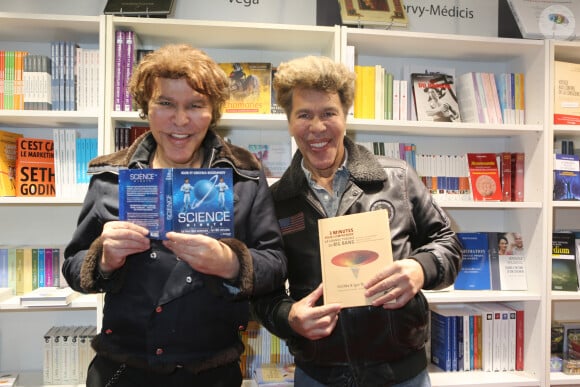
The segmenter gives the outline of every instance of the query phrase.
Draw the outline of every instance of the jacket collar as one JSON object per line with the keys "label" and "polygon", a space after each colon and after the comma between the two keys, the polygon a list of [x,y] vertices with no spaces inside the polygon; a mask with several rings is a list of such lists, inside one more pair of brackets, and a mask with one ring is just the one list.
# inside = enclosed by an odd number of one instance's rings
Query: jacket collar
{"label": "jacket collar", "polygon": [[[346,149],[348,153],[347,168],[350,174],[350,179],[358,184],[367,184],[372,182],[383,181],[387,180],[387,174],[376,160],[374,155],[364,147],[355,143],[349,138],[345,136],[344,143]],[[303,157],[300,151],[297,150],[288,169],[276,184],[274,189],[274,193],[277,200],[283,200],[297,195],[304,192],[308,189],[307,181],[301,168],[301,164]]]}

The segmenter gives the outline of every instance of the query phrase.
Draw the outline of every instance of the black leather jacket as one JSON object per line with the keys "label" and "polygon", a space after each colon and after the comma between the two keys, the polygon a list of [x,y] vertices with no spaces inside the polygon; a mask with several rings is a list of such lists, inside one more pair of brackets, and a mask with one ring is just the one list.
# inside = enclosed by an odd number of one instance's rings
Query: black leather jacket
{"label": "black leather jacket", "polygon": [[[290,168],[272,188],[277,217],[282,229],[288,263],[289,296],[282,290],[254,300],[253,304],[255,312],[261,321],[270,331],[286,340],[299,366],[313,377],[327,383],[317,366],[328,366],[381,364],[381,374],[365,380],[365,385],[386,385],[406,380],[416,375],[426,367],[425,343],[428,338],[428,304],[421,291],[400,310],[387,310],[371,306],[342,309],[337,326],[329,337],[314,341],[307,340],[293,332],[288,323],[288,316],[291,305],[314,290],[321,282],[317,220],[326,216],[322,206],[309,187],[301,167],[302,155],[297,151]],[[366,149],[345,138],[345,145],[348,152],[347,167],[350,173],[350,180],[339,204],[338,215],[357,213],[382,208],[388,209],[394,259],[412,258],[419,262],[425,273],[424,289],[438,289],[451,285],[456,277],[462,260],[460,244],[446,215],[433,199],[414,171],[402,160],[374,156]]]}
{"label": "black leather jacket", "polygon": [[65,251],[63,274],[73,289],[83,292],[106,292],[101,332],[92,343],[98,354],[116,361],[161,372],[168,372],[181,365],[195,372],[236,361],[244,349],[238,332],[246,327],[249,316],[249,296],[270,292],[282,285],[286,274],[286,260],[282,247],[282,241],[266,179],[254,157],[245,150],[226,143],[210,131],[203,142],[206,158],[203,166],[232,168],[234,172],[234,238],[221,239],[239,256],[240,272],[238,279],[231,283],[215,276],[201,274],[176,257],[158,241],[152,241],[151,250],[128,257],[125,265],[106,280],[99,275],[96,264],[102,253],[101,233],[106,222],[118,219],[118,169],[123,167],[136,168],[147,168],[156,144],[151,134],[147,133],[128,149],[109,155],[99,157],[91,162],[89,172],[94,174],[79,217],[77,228]]}

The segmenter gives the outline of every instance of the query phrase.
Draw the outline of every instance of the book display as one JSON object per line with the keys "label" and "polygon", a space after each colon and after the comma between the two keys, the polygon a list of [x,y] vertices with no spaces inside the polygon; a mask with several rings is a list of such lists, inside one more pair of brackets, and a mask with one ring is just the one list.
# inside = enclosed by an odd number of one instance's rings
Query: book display
{"label": "book display", "polygon": [[[436,199],[447,212],[455,229],[461,232],[521,232],[527,245],[526,266],[527,290],[499,291],[494,290],[431,292],[426,294],[431,305],[478,303],[510,303],[523,312],[526,329],[521,347],[525,361],[518,371],[477,372],[477,383],[498,387],[572,385],[580,383],[580,376],[548,372],[550,320],[580,318],[578,292],[545,291],[551,280],[551,230],[576,229],[580,206],[573,201],[551,200],[553,162],[552,141],[564,138],[580,141],[580,131],[571,125],[553,124],[554,82],[552,67],[554,59],[580,64],[580,45],[576,42],[481,38],[365,28],[296,26],[247,23],[113,16],[82,16],[1,14],[0,35],[8,50],[20,50],[50,57],[50,44],[55,34],[60,40],[76,42],[81,49],[97,49],[100,59],[97,101],[90,103],[90,109],[39,111],[0,110],[3,129],[19,133],[25,137],[52,139],[52,131],[42,132],[40,128],[75,129],[80,137],[99,138],[98,154],[109,153],[115,149],[115,128],[143,124],[136,111],[114,110],[115,30],[132,31],[139,37],[139,49],[153,49],[167,42],[186,42],[203,49],[220,63],[264,61],[275,65],[301,55],[323,55],[346,62],[346,46],[354,46],[356,65],[383,67],[387,73],[402,74],[406,63],[415,63],[423,68],[437,65],[455,69],[456,81],[464,73],[522,73],[527,86],[524,90],[525,119],[500,125],[483,122],[396,121],[378,118],[364,119],[349,117],[349,133],[359,142],[397,142],[413,144],[424,154],[463,155],[467,153],[520,153],[525,155],[525,196],[521,202],[454,200],[451,194]],[[35,310],[23,313],[20,305],[9,305],[10,299],[1,304],[0,330],[15,334],[4,335],[0,345],[1,371],[36,370],[36,379],[19,372],[18,383],[25,386],[42,385],[42,358],[38,343],[51,326],[62,326],[64,321],[78,326],[98,323],[95,306],[77,309],[69,306],[58,310]],[[65,244],[75,226],[83,195],[62,196],[40,198],[0,197],[3,219],[14,219],[0,226],[0,244],[25,244],[32,234],[37,244]],[[248,144],[247,137],[252,138],[251,144],[278,144],[290,141],[285,115],[224,113],[217,131],[227,134],[233,143]],[[469,385],[477,363],[476,357],[473,367],[451,372],[429,369],[433,386]],[[30,26],[28,43],[22,43],[22,26]],[[18,330],[24,320],[32,326],[23,334]],[[264,133],[274,138],[262,139]]]}

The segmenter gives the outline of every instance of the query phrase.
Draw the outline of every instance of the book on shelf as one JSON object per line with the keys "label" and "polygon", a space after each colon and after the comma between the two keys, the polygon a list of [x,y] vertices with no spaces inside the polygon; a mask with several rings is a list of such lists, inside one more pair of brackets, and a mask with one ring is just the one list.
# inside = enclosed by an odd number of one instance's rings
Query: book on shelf
{"label": "book on shelf", "polygon": [[54,144],[52,139],[44,139],[21,137],[17,141],[16,170],[15,188],[16,196],[27,197],[36,197],[55,196],[56,191],[55,186]]}
{"label": "book on shelf", "polygon": [[567,125],[580,125],[580,64],[576,63],[554,60],[554,115],[553,120],[554,124]]}
{"label": "book on shelf", "polygon": [[430,312],[430,327],[431,345],[430,350],[431,354],[430,361],[442,370],[447,372],[452,371],[457,371],[458,354],[458,324],[456,311],[445,308],[438,305],[432,305]]}
{"label": "book on shelf", "polygon": [[51,58],[45,55],[29,54],[24,57],[23,85],[24,89],[24,97],[23,106],[25,110],[51,110],[51,98],[50,94],[51,86]]}
{"label": "book on shelf", "polygon": [[339,0],[341,20],[343,24],[352,25],[363,25],[376,26],[397,27],[406,28],[408,25],[408,19],[403,0],[395,0],[365,1]]}
{"label": "book on shelf", "polygon": [[133,125],[129,127],[120,126],[115,127],[114,141],[115,145],[115,150],[120,150],[130,146],[136,139],[149,130],[149,126],[137,125]]}
{"label": "book on shelf", "polygon": [[0,130],[0,196],[16,196],[15,184],[16,172],[17,144],[18,138],[23,137],[23,134]]}
{"label": "book on shelf", "polygon": [[39,287],[20,296],[20,302],[22,306],[65,306],[70,304],[74,298],[78,296],[79,294],[67,286],[62,288],[56,287]]}
{"label": "book on shelf", "polygon": [[0,373],[0,387],[9,387],[16,386],[16,383],[19,375],[16,373]]}
{"label": "book on shelf", "polygon": [[319,219],[319,229],[320,253],[325,304],[339,303],[344,307],[371,305],[372,301],[383,294],[379,294],[372,297],[365,297],[364,283],[374,276],[378,271],[392,263],[393,259],[388,216],[387,209],[327,218]]}
{"label": "book on shelf", "polygon": [[460,121],[460,113],[455,88],[453,75],[444,73],[411,73],[410,78],[413,94],[414,109],[416,114],[417,120],[422,121],[451,122]]}
{"label": "book on shelf", "polygon": [[511,200],[515,202],[523,202],[525,199],[525,161],[526,157],[524,152],[511,152]]}
{"label": "book on shelf", "polygon": [[491,289],[491,269],[488,234],[485,232],[458,232],[457,236],[462,246],[462,251],[463,255],[462,266],[455,280],[454,287],[457,290],[487,290]]}
{"label": "book on shelf", "polygon": [[467,158],[469,173],[470,186],[474,201],[501,201],[502,197],[502,193],[497,156],[495,153],[468,153]]}
{"label": "book on shelf", "polygon": [[527,279],[526,250],[522,235],[518,232],[488,232],[490,261],[491,265],[491,290],[527,290]]}
{"label": "book on shelf", "polygon": [[226,102],[224,106],[224,113],[240,113],[271,114],[271,98],[272,64],[264,62],[224,62],[219,64],[223,71],[228,75],[230,83],[230,97]]}
{"label": "book on shelf", "polygon": [[580,200],[580,160],[578,156],[573,154],[554,154],[553,189],[553,200],[559,200],[563,201],[574,200]]}
{"label": "book on shelf", "polygon": [[133,222],[147,228],[151,239],[164,239],[167,232],[172,231],[191,234],[202,234],[218,238],[234,237],[233,223],[233,177],[232,170],[228,168],[169,168],[167,169],[123,169],[119,171],[119,219]]}
{"label": "book on shelf", "polygon": [[174,6],[174,0],[157,0],[153,1],[141,0],[133,0],[129,1],[125,0],[107,0],[103,12],[106,15],[141,17],[156,17],[165,18],[172,14]]}
{"label": "book on shelf", "polygon": [[271,76],[271,102],[270,113],[273,114],[286,114],[281,106],[277,104],[276,99],[276,94],[273,85],[273,81],[275,76],[277,72],[277,67],[273,66],[272,65]]}
{"label": "book on shelf", "polygon": [[292,156],[290,142],[286,143],[258,144],[248,144],[248,150],[261,162],[267,177],[273,177],[280,178],[290,164]]}
{"label": "book on shelf", "polygon": [[294,378],[295,364],[264,363],[256,367],[253,379],[258,386],[271,387],[290,387],[294,386]]}
{"label": "book on shelf", "polygon": [[479,123],[484,123],[488,122],[486,111],[485,99],[481,92],[479,87],[477,73],[473,72],[468,72],[457,77],[456,83],[458,104],[462,122]]}
{"label": "book on shelf", "polygon": [[14,295],[13,290],[12,288],[6,287],[0,287],[0,302],[4,301],[10,298]]}
{"label": "book on shelf", "polygon": [[551,254],[552,270],[552,282],[551,289],[563,291],[578,291],[578,277],[576,259],[576,252],[575,235],[571,232],[561,231],[563,232],[556,231],[552,233],[552,250]]}

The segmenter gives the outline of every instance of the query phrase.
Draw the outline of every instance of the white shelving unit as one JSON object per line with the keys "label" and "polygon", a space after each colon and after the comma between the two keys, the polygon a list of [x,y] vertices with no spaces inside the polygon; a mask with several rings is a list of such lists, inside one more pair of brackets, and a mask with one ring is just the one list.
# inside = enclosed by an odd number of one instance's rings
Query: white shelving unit
{"label": "white shelving unit", "polygon": [[[142,48],[156,48],[167,43],[188,43],[204,50],[217,61],[266,61],[276,65],[283,61],[309,54],[327,56],[343,62],[347,45],[354,45],[357,65],[381,64],[401,80],[407,64],[454,68],[457,75],[470,71],[523,72],[526,80],[526,125],[500,125],[348,119],[348,133],[357,141],[402,141],[415,143],[419,152],[436,153],[520,151],[526,154],[525,201],[516,203],[442,202],[457,231],[521,231],[530,252],[527,261],[528,291],[427,292],[427,297],[432,304],[507,301],[522,307],[525,312],[525,371],[504,373],[472,372],[445,373],[430,367],[433,386],[525,386],[580,385],[580,377],[549,373],[550,320],[570,316],[580,318],[580,295],[550,292],[550,263],[551,229],[575,226],[580,212],[580,205],[551,201],[551,160],[553,140],[562,137],[576,137],[580,142],[580,131],[575,128],[551,126],[552,62],[554,58],[580,61],[580,45],[576,43],[473,37],[352,28],[164,19],[131,18],[107,16],[68,16],[0,13],[0,50],[23,49],[34,53],[49,54],[49,43],[54,40],[76,40],[83,47],[100,48],[102,86],[99,98],[100,104],[94,112],[60,112],[0,111],[0,128],[38,137],[48,136],[47,127],[76,127],[99,138],[99,153],[110,153],[114,148],[114,130],[116,126],[142,123],[136,112],[113,112],[114,30],[130,29],[136,32]],[[51,325],[98,323],[99,302],[80,307],[34,310],[0,305],[0,371],[16,370],[22,373],[21,383],[28,386],[37,385],[42,362],[40,356],[40,337]],[[65,244],[74,230],[82,198],[57,199],[0,198],[0,243],[16,244],[45,243]],[[240,145],[255,141],[289,140],[285,115],[224,115],[218,130]]]}
{"label": "white shelving unit", "polygon": [[[580,128],[572,125],[553,125],[554,99],[554,91],[556,86],[554,80],[554,60],[580,63],[580,43],[567,41],[549,41],[549,50],[550,71],[549,80],[550,84],[549,91],[549,112],[547,120],[550,135],[549,140],[550,151],[548,157],[549,170],[545,173],[550,176],[550,183],[549,187],[553,187],[553,176],[551,172],[553,168],[553,145],[563,139],[572,140],[579,145],[580,137]],[[551,231],[566,229],[580,229],[580,202],[552,201],[552,192],[548,192],[548,201],[550,210],[549,223],[548,244],[551,253]],[[551,291],[551,284],[547,283],[549,305],[548,310],[548,322],[555,320],[580,320],[580,292]],[[566,375],[560,372],[550,373],[550,385],[555,386],[580,385],[580,375]],[[550,335],[548,334],[546,340],[549,355],[550,345]],[[551,264],[546,268],[551,274]]]}
{"label": "white shelving unit", "polygon": [[477,372],[461,372],[445,373],[434,367],[430,369],[433,386],[462,386],[466,385],[491,386],[545,386],[547,363],[545,346],[548,329],[546,320],[547,300],[545,285],[548,277],[545,272],[547,251],[546,240],[547,221],[546,196],[547,179],[545,171],[548,143],[545,127],[548,65],[544,41],[487,38],[348,28],[342,27],[341,52],[346,53],[346,46],[354,46],[356,65],[381,65],[397,79],[404,79],[407,65],[455,69],[456,76],[470,71],[505,72],[524,72],[526,80],[526,125],[502,125],[350,119],[349,130],[356,141],[397,141],[415,143],[419,153],[462,154],[468,152],[526,152],[525,181],[525,202],[514,203],[440,202],[451,218],[456,231],[521,231],[528,246],[527,268],[528,292],[470,291],[428,292],[429,303],[513,302],[525,310],[525,360],[524,371],[503,373]]}

